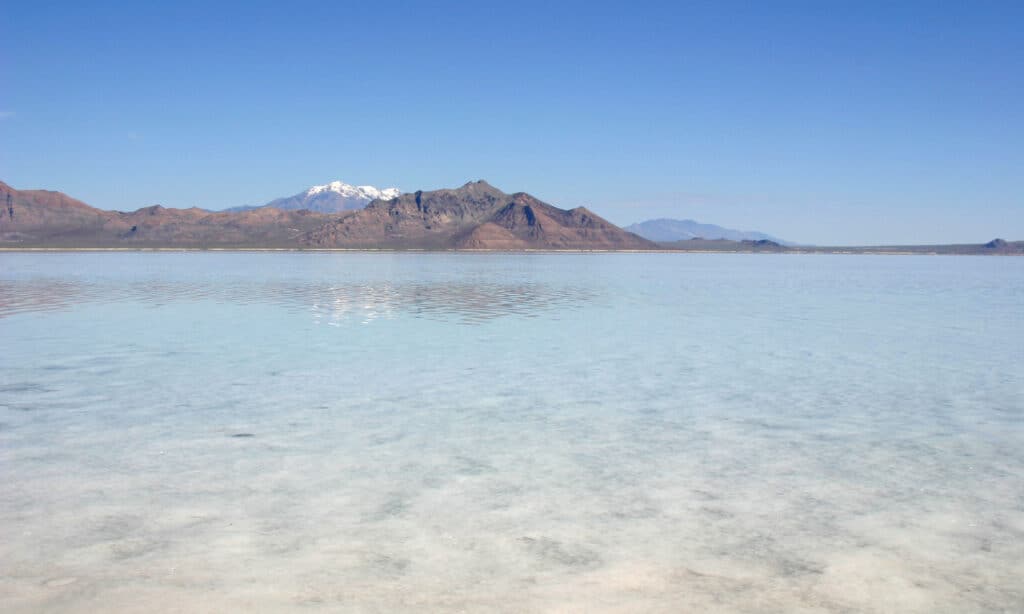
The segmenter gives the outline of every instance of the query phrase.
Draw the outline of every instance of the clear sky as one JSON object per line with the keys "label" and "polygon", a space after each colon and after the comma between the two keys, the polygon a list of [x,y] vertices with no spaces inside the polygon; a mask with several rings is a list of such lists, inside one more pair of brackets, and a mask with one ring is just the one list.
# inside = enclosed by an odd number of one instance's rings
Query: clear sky
{"label": "clear sky", "polygon": [[692,218],[735,228],[760,230],[794,241],[823,244],[977,242],[993,238],[1024,239],[1024,2],[594,2],[208,2],[5,2],[0,5],[0,179],[16,187],[58,189],[98,207],[126,210],[153,204],[212,208],[261,203],[333,180],[410,190],[457,186],[480,177],[507,191],[525,191],[561,207],[585,205],[620,225],[656,217]]}

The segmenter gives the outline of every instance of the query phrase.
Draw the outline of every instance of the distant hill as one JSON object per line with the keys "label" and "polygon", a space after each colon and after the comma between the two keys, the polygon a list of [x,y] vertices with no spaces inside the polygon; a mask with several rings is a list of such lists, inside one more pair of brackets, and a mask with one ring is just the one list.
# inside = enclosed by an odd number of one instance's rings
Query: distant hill
{"label": "distant hill", "polygon": [[224,210],[230,212],[238,212],[270,207],[288,211],[297,210],[306,210],[323,213],[336,213],[344,211],[361,209],[374,200],[380,199],[387,200],[397,197],[401,192],[396,188],[379,189],[373,186],[355,186],[339,181],[335,181],[327,184],[314,186],[293,196],[275,199],[262,206],[241,206]]}
{"label": "distant hill", "polygon": [[723,239],[731,241],[758,241],[763,240],[770,241],[784,245],[792,244],[761,232],[734,230],[711,224],[704,224],[690,219],[682,220],[662,218],[636,223],[625,227],[626,230],[655,242],[668,242],[693,239],[701,239],[714,240]]}
{"label": "distant hill", "polygon": [[725,239],[691,239],[658,243],[662,248],[674,251],[689,252],[752,253],[800,254],[844,254],[907,255],[973,255],[1024,256],[1024,241],[1006,241],[1002,239],[995,239],[984,244],[901,245],[857,246],[804,246],[782,245],[769,240],[751,240],[733,241]]}
{"label": "distant hill", "polygon": [[156,205],[129,212],[121,212],[97,209],[59,192],[40,190],[16,190],[0,181],[0,247],[36,246],[57,247],[189,247],[230,246],[296,247],[299,237],[326,223],[331,216],[304,211],[283,211],[271,208],[234,213],[212,212],[200,209],[173,209]]}

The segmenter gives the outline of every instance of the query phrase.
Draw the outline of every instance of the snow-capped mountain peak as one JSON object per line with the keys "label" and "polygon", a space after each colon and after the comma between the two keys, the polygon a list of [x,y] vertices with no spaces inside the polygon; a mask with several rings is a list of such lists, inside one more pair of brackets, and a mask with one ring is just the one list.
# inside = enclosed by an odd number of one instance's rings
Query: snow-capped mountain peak
{"label": "snow-capped mountain peak", "polygon": [[[326,184],[313,186],[294,196],[276,199],[262,206],[288,210],[298,210],[303,209],[324,213],[332,213],[363,208],[369,203],[376,199],[390,200],[399,196],[402,192],[396,188],[380,189],[371,185],[354,186],[341,181],[334,181]],[[242,211],[260,207],[245,206],[229,209],[226,211]]]}
{"label": "snow-capped mountain peak", "polygon": [[309,197],[326,192],[330,192],[335,193],[345,198],[349,198],[368,199],[368,202],[380,198],[387,199],[396,198],[401,192],[396,188],[392,188],[380,189],[374,186],[365,185],[363,186],[354,186],[341,181],[334,181],[327,184],[313,186],[306,191],[306,196]]}

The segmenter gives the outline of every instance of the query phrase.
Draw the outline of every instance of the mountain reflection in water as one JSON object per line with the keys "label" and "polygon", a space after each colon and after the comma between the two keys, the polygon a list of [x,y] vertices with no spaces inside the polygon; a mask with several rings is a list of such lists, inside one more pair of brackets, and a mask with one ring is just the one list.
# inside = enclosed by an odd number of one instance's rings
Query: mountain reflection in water
{"label": "mountain reflection in water", "polygon": [[145,281],[137,283],[96,282],[62,279],[34,279],[23,281],[0,281],[0,318],[23,313],[56,311],[89,304],[113,304],[132,302],[153,308],[183,302],[211,302],[244,305],[266,304],[297,311],[309,310],[317,322],[335,325],[351,321],[366,323],[377,319],[401,316],[458,321],[469,324],[510,316],[531,318],[545,313],[577,308],[595,298],[595,292],[580,287],[556,286],[540,283],[465,283],[453,282],[396,284],[391,282],[326,284],[313,282],[301,283],[270,282],[261,284],[208,281]]}

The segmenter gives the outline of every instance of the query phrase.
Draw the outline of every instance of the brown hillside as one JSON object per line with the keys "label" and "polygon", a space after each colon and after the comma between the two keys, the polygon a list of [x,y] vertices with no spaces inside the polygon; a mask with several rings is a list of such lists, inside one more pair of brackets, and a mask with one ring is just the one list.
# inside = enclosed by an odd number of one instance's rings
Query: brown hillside
{"label": "brown hillside", "polygon": [[[156,205],[129,212],[108,211],[94,208],[59,192],[36,190],[16,190],[0,182],[0,204],[3,214],[0,218],[0,246],[97,247],[297,247],[296,238],[336,217],[304,211],[282,211],[275,209],[261,209],[237,213],[211,212],[199,209],[173,209]],[[8,194],[11,198],[10,212],[7,206]]]}
{"label": "brown hillside", "polygon": [[360,247],[478,249],[657,249],[656,245],[621,229],[583,208],[566,211],[540,201],[525,193],[509,195],[482,181],[466,183],[462,188],[405,194],[389,201],[374,201],[364,209],[332,222],[306,236],[303,240],[309,245],[319,247]]}

